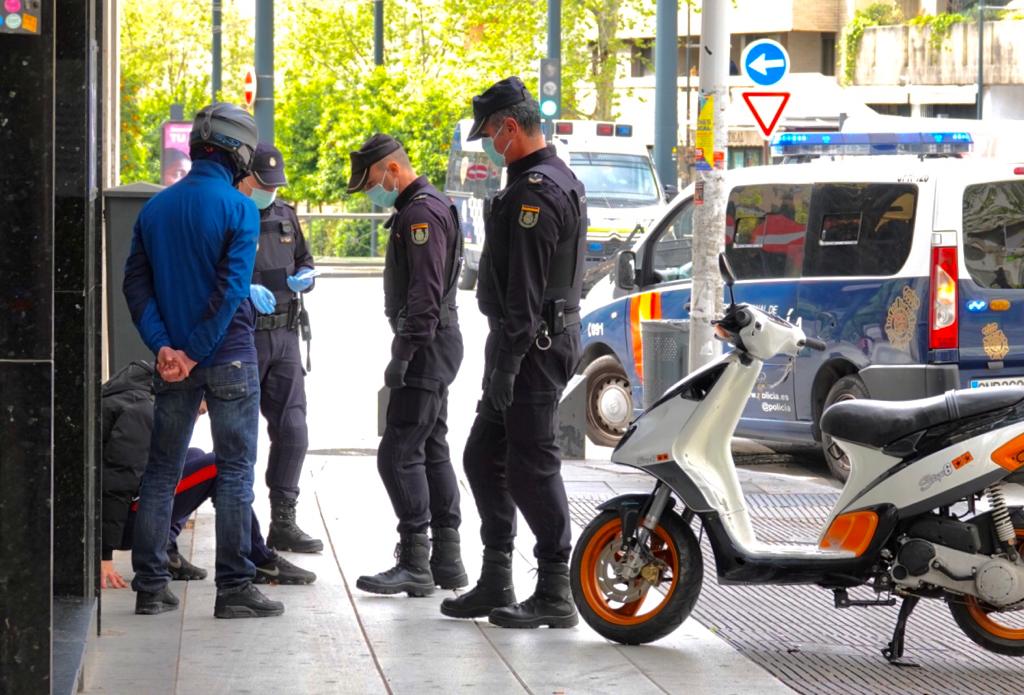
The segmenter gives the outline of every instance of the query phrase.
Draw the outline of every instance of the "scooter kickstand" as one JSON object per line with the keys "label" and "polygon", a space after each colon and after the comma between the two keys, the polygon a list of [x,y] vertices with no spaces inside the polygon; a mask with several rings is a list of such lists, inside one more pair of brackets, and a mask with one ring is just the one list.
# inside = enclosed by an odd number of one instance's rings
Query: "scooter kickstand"
{"label": "scooter kickstand", "polygon": [[919,596],[905,596],[902,602],[892,639],[886,648],[881,650],[883,655],[891,665],[902,667],[919,667],[919,665],[902,659],[904,652],[904,640],[907,620],[919,601]]}

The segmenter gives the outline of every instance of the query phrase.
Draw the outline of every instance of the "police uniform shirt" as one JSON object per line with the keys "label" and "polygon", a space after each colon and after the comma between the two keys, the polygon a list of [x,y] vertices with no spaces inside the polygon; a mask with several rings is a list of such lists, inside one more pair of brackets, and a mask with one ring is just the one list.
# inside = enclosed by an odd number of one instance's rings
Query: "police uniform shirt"
{"label": "police uniform shirt", "polygon": [[569,170],[566,164],[557,157],[554,147],[549,145],[508,165],[508,187],[495,196],[489,217],[485,245],[480,262],[477,299],[482,313],[490,317],[504,319],[495,366],[503,371],[518,373],[519,365],[539,331],[550,263],[560,242],[579,233],[579,216],[575,206],[557,185],[542,173],[528,171],[541,163]]}
{"label": "police uniform shirt", "polygon": [[385,312],[392,325],[399,325],[392,347],[392,357],[410,362],[417,349],[433,340],[440,321],[441,306],[446,290],[449,260],[457,243],[459,233],[449,208],[433,195],[440,195],[424,176],[420,176],[407,186],[395,201],[396,212],[391,219],[384,274]]}
{"label": "police uniform shirt", "polygon": [[314,268],[314,261],[305,241],[294,207],[276,199],[271,205],[261,211],[260,218],[261,222],[260,237],[252,280],[252,284],[261,284],[273,292],[277,301],[275,313],[286,313],[290,302],[294,294],[287,285],[287,278],[302,268]]}

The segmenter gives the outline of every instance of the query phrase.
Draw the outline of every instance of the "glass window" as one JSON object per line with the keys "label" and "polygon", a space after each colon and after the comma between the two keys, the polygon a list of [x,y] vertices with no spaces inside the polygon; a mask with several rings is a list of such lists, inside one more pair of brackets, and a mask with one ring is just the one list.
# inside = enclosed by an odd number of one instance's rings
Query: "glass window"
{"label": "glass window", "polygon": [[1014,181],[982,184],[966,187],[963,201],[963,232],[966,267],[972,279],[981,286],[996,289],[1024,289],[1024,181]]}
{"label": "glass window", "polygon": [[726,214],[726,253],[738,279],[799,278],[803,261],[804,237],[807,225],[811,185],[770,184],[734,188],[730,193]]}
{"label": "glass window", "polygon": [[808,226],[806,254],[803,276],[808,277],[823,277],[874,275],[892,275],[900,270],[908,257],[912,243],[917,193],[917,186],[896,184],[841,183],[815,185]]}
{"label": "glass window", "polygon": [[573,171],[585,186],[588,200],[601,207],[612,208],[625,208],[652,205],[659,203],[659,194],[650,158],[642,155],[572,152],[570,156],[570,165]]}
{"label": "glass window", "polygon": [[648,282],[657,283],[688,279],[692,276],[692,251],[693,235],[692,228],[694,207],[691,201],[686,201],[681,207],[673,219],[654,242],[650,266],[653,272]]}

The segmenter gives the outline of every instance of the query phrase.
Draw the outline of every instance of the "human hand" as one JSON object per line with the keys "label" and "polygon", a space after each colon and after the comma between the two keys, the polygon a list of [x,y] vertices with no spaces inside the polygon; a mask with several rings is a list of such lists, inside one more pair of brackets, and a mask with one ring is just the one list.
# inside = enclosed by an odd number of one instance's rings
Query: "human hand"
{"label": "human hand", "polygon": [[409,365],[409,361],[392,358],[385,371],[385,385],[391,389],[400,388],[405,386],[404,376]]}
{"label": "human hand", "polygon": [[189,376],[191,372],[196,366],[197,362],[189,357],[187,353],[183,350],[176,350],[175,352],[182,369],[183,368],[185,377]]}
{"label": "human hand", "polygon": [[273,293],[269,289],[262,285],[256,284],[252,284],[250,290],[250,298],[259,313],[265,314],[269,314],[273,313],[276,307],[276,299]]}
{"label": "human hand", "polygon": [[308,289],[312,286],[314,278],[319,274],[316,270],[307,267],[303,267],[294,275],[288,277],[286,281],[287,285],[291,291],[297,293],[302,292]]}
{"label": "human hand", "polygon": [[102,588],[114,588],[121,589],[128,588],[128,584],[124,578],[119,574],[115,568],[112,560],[102,560],[101,565],[100,582]]}
{"label": "human hand", "polygon": [[183,380],[187,375],[183,369],[184,365],[179,361],[177,353],[180,352],[164,345],[159,351],[157,357],[157,370],[160,376],[164,381],[172,383]]}
{"label": "human hand", "polygon": [[484,396],[487,404],[494,410],[502,414],[511,405],[513,398],[513,388],[516,375],[499,369],[494,369],[488,382]]}

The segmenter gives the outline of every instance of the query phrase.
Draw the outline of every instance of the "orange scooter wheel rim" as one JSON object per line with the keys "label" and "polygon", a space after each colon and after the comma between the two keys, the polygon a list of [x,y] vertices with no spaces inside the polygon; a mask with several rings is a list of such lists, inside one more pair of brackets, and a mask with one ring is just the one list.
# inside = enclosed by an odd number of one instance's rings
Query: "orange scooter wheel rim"
{"label": "orange scooter wheel rim", "polygon": [[[997,638],[1010,641],[1024,641],[1024,628],[1015,628],[1004,625],[993,618],[999,616],[1000,612],[987,608],[973,596],[965,598],[965,604],[971,617],[981,629]],[[1018,541],[1018,552],[1024,552],[1024,530],[1018,528],[1016,532]],[[1020,611],[1014,611],[1019,615]]]}
{"label": "orange scooter wheel rim", "polygon": [[658,587],[668,587],[655,605],[647,606],[650,591],[654,586],[639,576],[628,583],[618,580],[632,600],[610,599],[606,588],[613,581],[614,567],[610,560],[620,552],[621,540],[621,519],[612,519],[602,526],[591,538],[584,550],[580,570],[583,595],[588,605],[598,617],[611,624],[625,626],[642,624],[656,615],[667,605],[677,588],[679,569],[679,559],[678,552],[668,532],[660,525],[652,532],[650,540],[652,554],[668,566],[659,573]]}

